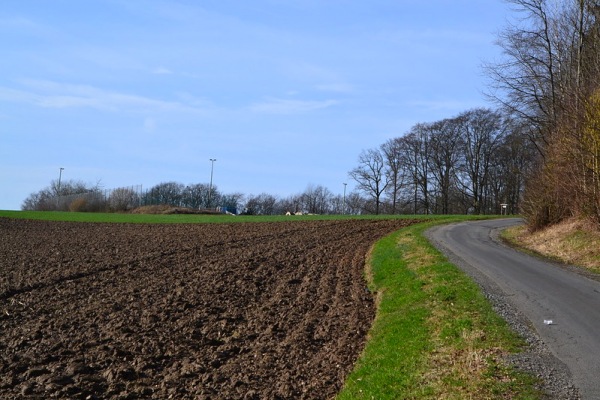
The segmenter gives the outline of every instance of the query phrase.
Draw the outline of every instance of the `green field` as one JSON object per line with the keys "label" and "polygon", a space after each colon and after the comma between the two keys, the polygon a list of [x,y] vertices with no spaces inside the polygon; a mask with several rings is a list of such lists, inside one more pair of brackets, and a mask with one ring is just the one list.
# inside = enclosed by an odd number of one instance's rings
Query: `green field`
{"label": "green field", "polygon": [[502,363],[502,356],[518,351],[524,344],[495,313],[477,286],[464,274],[428,243],[423,232],[434,224],[457,222],[478,218],[465,216],[268,216],[107,214],[60,212],[32,212],[0,211],[0,217],[39,219],[59,221],[139,223],[212,223],[300,221],[311,220],[395,218],[421,218],[424,222],[398,231],[378,241],[372,251],[366,274],[372,292],[377,294],[378,313],[369,334],[369,341],[354,370],[348,378],[345,386],[337,400],[356,399],[461,399],[467,398],[488,399],[504,398],[517,399],[536,399],[542,396],[534,390],[535,378],[518,373]]}

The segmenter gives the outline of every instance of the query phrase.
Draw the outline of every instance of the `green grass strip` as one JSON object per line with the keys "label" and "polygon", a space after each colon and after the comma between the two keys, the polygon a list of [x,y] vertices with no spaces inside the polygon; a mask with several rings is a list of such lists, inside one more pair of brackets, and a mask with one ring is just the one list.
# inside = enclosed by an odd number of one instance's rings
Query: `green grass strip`
{"label": "green grass strip", "polygon": [[[378,310],[366,348],[337,399],[495,399],[499,398],[526,399],[541,398],[534,388],[535,380],[531,377],[514,371],[502,362],[502,355],[518,351],[524,343],[493,310],[476,284],[429,244],[423,232],[441,220],[411,226],[386,237],[378,242],[372,250],[369,275],[371,289],[378,294]],[[464,217],[450,217],[445,222],[469,219]]]}

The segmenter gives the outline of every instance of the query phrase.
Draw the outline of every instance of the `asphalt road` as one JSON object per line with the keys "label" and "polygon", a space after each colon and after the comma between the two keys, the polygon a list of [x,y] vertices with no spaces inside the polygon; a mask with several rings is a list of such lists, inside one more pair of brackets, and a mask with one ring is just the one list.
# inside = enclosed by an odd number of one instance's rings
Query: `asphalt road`
{"label": "asphalt road", "polygon": [[523,222],[519,218],[471,222],[440,226],[427,233],[432,243],[470,274],[493,282],[507,298],[509,302],[525,316],[552,353],[567,366],[571,373],[574,385],[579,389],[582,399],[600,399],[600,282],[593,280],[562,266],[517,251],[501,243],[497,237],[500,229]]}

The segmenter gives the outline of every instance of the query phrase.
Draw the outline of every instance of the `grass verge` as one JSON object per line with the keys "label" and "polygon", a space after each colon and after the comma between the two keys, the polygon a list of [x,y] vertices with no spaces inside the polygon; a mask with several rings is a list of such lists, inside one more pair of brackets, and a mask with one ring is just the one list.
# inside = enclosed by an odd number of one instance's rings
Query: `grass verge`
{"label": "grass verge", "polygon": [[502,362],[503,355],[518,351],[525,344],[493,310],[476,284],[429,244],[422,232],[440,221],[414,225],[386,237],[374,246],[370,259],[370,286],[378,295],[378,312],[365,350],[337,399],[535,399],[540,397],[534,388],[535,381],[532,377],[516,372]]}

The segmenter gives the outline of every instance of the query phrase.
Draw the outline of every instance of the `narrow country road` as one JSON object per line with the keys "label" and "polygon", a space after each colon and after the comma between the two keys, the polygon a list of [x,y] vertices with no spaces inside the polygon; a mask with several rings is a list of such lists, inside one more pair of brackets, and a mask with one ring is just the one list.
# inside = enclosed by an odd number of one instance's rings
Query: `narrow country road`
{"label": "narrow country road", "polygon": [[571,372],[574,385],[578,388],[582,399],[600,399],[600,282],[585,277],[556,264],[517,251],[501,243],[497,235],[503,228],[523,222],[519,219],[502,219],[462,223],[440,226],[429,231],[428,236],[432,243],[455,263],[478,281],[485,280],[496,286],[508,302],[524,316],[555,357],[564,363]]}

